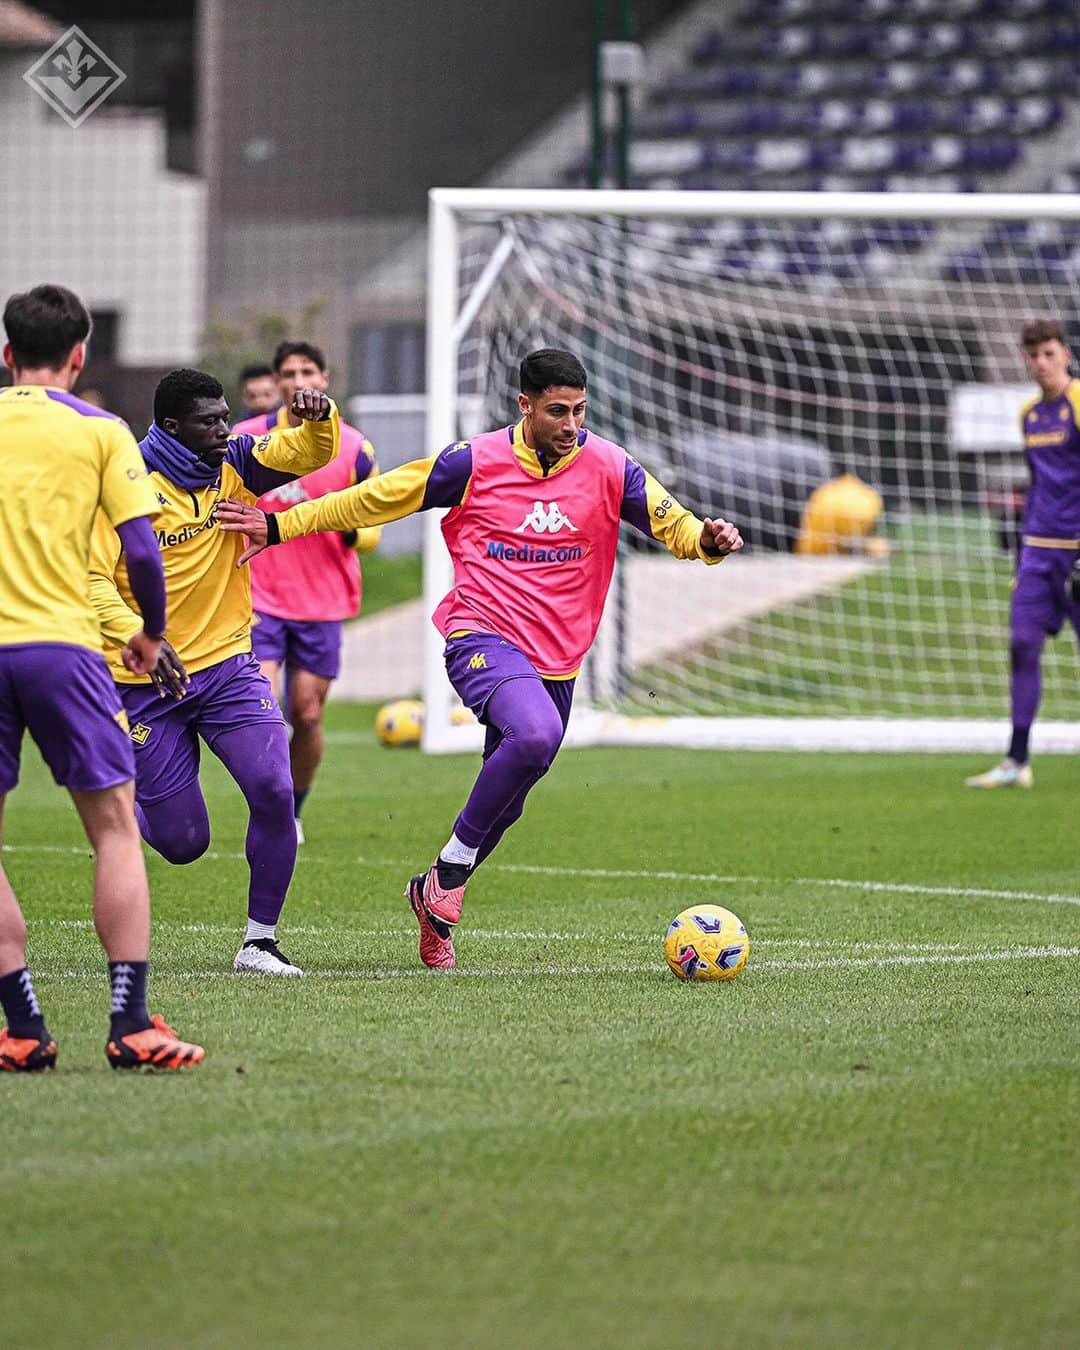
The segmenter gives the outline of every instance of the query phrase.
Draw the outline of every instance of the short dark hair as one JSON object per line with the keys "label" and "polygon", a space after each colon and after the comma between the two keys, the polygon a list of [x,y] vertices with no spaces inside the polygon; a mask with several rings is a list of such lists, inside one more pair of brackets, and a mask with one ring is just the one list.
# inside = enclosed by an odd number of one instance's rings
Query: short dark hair
{"label": "short dark hair", "polygon": [[241,370],[239,378],[241,384],[244,384],[253,379],[260,378],[273,377],[275,373],[271,366],[263,363],[247,365]]}
{"label": "short dark hair", "polygon": [[200,399],[219,399],[224,397],[223,387],[217,379],[205,372],[186,368],[170,371],[157,385],[154,397],[154,421],[160,426],[166,418],[181,420],[190,414],[196,401]]}
{"label": "short dark hair", "polygon": [[274,352],[272,360],[274,374],[279,373],[282,365],[289,356],[300,355],[306,357],[315,363],[322,372],[327,371],[327,361],[322,349],[312,343],[302,340],[285,340],[280,343]]}
{"label": "short dark hair", "polygon": [[44,284],[9,297],[4,310],[3,321],[15,365],[27,369],[46,368],[55,370],[63,366],[75,345],[86,340],[91,332],[91,317],[83,302],[74,292],[60,285]]}
{"label": "short dark hair", "polygon": [[576,356],[564,349],[541,349],[525,355],[520,364],[520,392],[530,395],[539,395],[552,386],[563,386],[584,390],[587,386],[587,375],[584,367]]}
{"label": "short dark hair", "polygon": [[1058,320],[1044,317],[1030,320],[1024,326],[1021,333],[1021,345],[1026,349],[1034,348],[1045,342],[1056,340],[1064,346],[1068,346],[1062,324]]}

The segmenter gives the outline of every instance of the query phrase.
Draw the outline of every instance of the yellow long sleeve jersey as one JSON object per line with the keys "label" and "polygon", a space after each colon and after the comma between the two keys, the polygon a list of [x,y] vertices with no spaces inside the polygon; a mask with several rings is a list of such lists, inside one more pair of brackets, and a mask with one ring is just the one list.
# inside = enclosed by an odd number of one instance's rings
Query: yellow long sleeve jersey
{"label": "yellow long sleeve jersey", "polygon": [[[84,579],[95,517],[118,525],[140,516],[152,517],[158,506],[134,437],[121,420],[58,388],[18,385],[0,391],[0,645],[52,642],[78,645],[95,651],[101,648],[97,617],[88,601]],[[133,613],[132,633],[142,627],[141,617]]]}
{"label": "yellow long sleeve jersey", "polygon": [[[168,612],[166,636],[191,674],[251,649],[252,607],[250,573],[235,566],[244,547],[243,537],[217,529],[216,507],[226,497],[252,503],[270,489],[328,464],[340,450],[340,425],[337,407],[332,404],[328,419],[304,422],[256,437],[244,434],[231,437],[217,483],[191,490],[178,486],[157,470],[148,476],[160,510],[154,522],[165,571]],[[114,679],[125,684],[145,683],[145,678],[128,673],[120,658],[120,648],[143,626],[133,600],[119,538],[104,512],[98,511],[91,537],[89,591],[104,640],[105,655]]]}
{"label": "yellow long sleeve jersey", "polygon": [[[280,542],[324,530],[345,531],[386,524],[423,510],[461,505],[468,493],[472,470],[471,444],[465,441],[452,444],[435,456],[413,461],[340,491],[297,505],[274,516]],[[678,559],[697,559],[713,565],[723,559],[701,549],[702,521],[673,497],[663,485],[627,454],[621,517],[643,534],[663,544]],[[524,440],[522,423],[507,429],[513,453],[526,473],[537,478],[554,478],[576,460],[584,444],[585,432],[580,435],[578,448],[547,469]]]}

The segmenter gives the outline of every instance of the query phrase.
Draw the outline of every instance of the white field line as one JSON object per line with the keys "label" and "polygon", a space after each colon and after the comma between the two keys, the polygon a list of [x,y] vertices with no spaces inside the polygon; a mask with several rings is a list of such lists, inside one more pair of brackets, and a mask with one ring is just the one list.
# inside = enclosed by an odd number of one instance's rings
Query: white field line
{"label": "white field line", "polygon": [[[793,972],[817,970],[882,968],[892,966],[949,965],[1053,959],[1069,959],[1080,956],[1080,948],[1050,945],[973,953],[907,954],[857,958],[828,958],[820,960],[768,960],[748,963],[747,971],[774,970]],[[621,966],[545,965],[524,968],[468,967],[433,974],[451,978],[487,978],[516,979],[543,976],[568,977],[591,976],[603,977],[659,973],[663,968],[659,962]],[[348,967],[347,969],[309,971],[304,978],[376,981],[427,976],[433,973],[420,969],[368,970]],[[185,980],[251,979],[256,977],[219,969],[197,971],[161,971],[158,977]],[[60,972],[35,972],[35,980],[40,983],[52,980],[101,980],[101,970],[68,969]]]}
{"label": "white field line", "polygon": [[[518,874],[613,880],[660,880],[699,884],[727,884],[818,887],[859,890],[881,893],[908,894],[953,898],[978,898],[1016,901],[1025,900],[1080,906],[1080,895],[972,887],[943,886],[840,878],[779,877],[653,870],[592,869],[520,864],[501,864],[487,862],[484,870]],[[1,852],[67,854],[88,858],[87,848],[77,846],[23,845],[3,845]],[[409,870],[416,863],[405,860],[357,856],[347,860],[353,865]],[[202,856],[208,860],[247,861],[244,853],[209,851]],[[339,861],[318,857],[303,848],[298,855],[298,863],[323,864]]]}
{"label": "white field line", "polygon": [[[800,938],[796,936],[752,939],[753,951],[763,947],[815,951],[832,948],[842,952],[943,954],[986,951],[990,949],[953,942],[944,943]],[[661,944],[664,934],[657,932],[596,931],[590,932],[473,928],[465,926],[461,933],[469,939],[517,942],[626,942]],[[416,928],[411,926],[370,928],[328,924],[319,926],[287,924],[287,936],[304,936],[358,940],[389,938],[416,938]],[[238,936],[243,928],[239,922],[231,924],[188,923],[166,919],[155,919],[153,928],[173,933]],[[83,919],[28,918],[28,926],[76,930],[93,930],[92,921]]]}

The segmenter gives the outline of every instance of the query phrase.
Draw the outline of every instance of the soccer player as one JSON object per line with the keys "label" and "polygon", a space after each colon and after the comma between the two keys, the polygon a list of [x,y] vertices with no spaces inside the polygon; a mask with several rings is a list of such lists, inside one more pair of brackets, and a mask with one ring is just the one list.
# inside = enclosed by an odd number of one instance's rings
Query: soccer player
{"label": "soccer player", "polygon": [[241,394],[244,404],[242,415],[245,419],[267,414],[277,409],[281,401],[277,382],[273,369],[267,364],[253,364],[244,368],[240,373]]}
{"label": "soccer player", "polygon": [[[94,854],[93,910],[96,929],[108,958],[113,1010],[105,1054],[113,1066],[179,1069],[202,1061],[203,1047],[181,1041],[159,1015],[149,1016],[146,1003],[150,918],[147,878],[133,810],[134,764],[125,715],[101,655],[97,619],[86,595],[89,534],[98,508],[123,543],[136,609],[120,656],[127,670],[142,678],[158,664],[166,611],[164,577],[151,522],[157,506],[135,439],[121,421],[70,394],[85,361],[91,318],[77,295],[60,286],[42,285],[8,298],[3,317],[7,340],[2,354],[15,383],[0,391],[0,725],[0,828],[5,796],[17,786],[22,737],[28,729],[58,784],[68,788]],[[13,890],[0,866],[0,1002],[7,1025],[0,1029],[0,1070],[31,1072],[54,1067],[58,1048],[47,1028],[26,962],[26,924]]]}
{"label": "soccer player", "polygon": [[446,640],[445,659],[450,682],[487,729],[483,766],[448,841],[426,873],[411,877],[405,892],[420,925],[420,959],[429,967],[448,968],[455,964],[452,928],[460,920],[465,889],[473,873],[522,813],[527,793],[550,767],[565,734],[578,669],[596,634],[614,566],[621,519],[661,542],[677,557],[715,563],[743,546],[738,529],[722,520],[697,520],[620,447],[584,429],[587,372],[567,350],[546,349],[531,353],[521,362],[518,424],[452,444],[432,458],[414,462],[337,493],[270,516],[242,502],[223,502],[219,514],[223,530],[244,532],[250,539],[241,562],[267,547],[320,530],[341,530],[382,524],[431,507],[450,507],[441,527],[454,564],[455,583],[432,617]]}
{"label": "soccer player", "polygon": [[[301,812],[323,754],[323,711],[331,684],[340,672],[343,620],[360,612],[361,572],[358,557],[375,549],[382,529],[375,527],[348,532],[315,534],[258,557],[251,567],[252,592],[256,621],[251,642],[261,669],[287,708],[291,727],[290,754],[297,842],[304,843]],[[328,466],[264,493],[257,503],[263,511],[276,512],[365,480],[378,472],[373,448],[360,431],[341,420],[341,452]],[[284,341],[275,349],[273,364],[282,403],[278,412],[239,423],[233,433],[260,434],[299,423],[288,407],[297,388],[328,389],[329,377],[325,356],[319,347],[307,341]],[[285,697],[279,690],[279,677],[285,673]]]}
{"label": "soccer player", "polygon": [[130,722],[136,769],[136,813],[143,838],[171,863],[191,863],[209,848],[210,826],[199,780],[200,736],[221,760],[242,790],[250,812],[246,849],[250,870],[247,935],[234,960],[235,970],[293,977],[302,973],[279,949],[275,931],[297,859],[287,735],[280,709],[251,652],[251,593],[249,576],[235,568],[240,542],[219,531],[215,512],[222,495],[241,495],[251,503],[268,490],[328,463],[339,450],[338,411],[324,391],[297,389],[291,404],[300,426],[264,434],[229,437],[227,403],[217,379],[196,370],[176,370],[165,376],[155,391],[153,424],[140,446],[160,508],[156,533],[164,564],[170,622],[158,673],[165,681],[185,668],[191,685],[164,702],[143,674],[127,669],[119,654],[137,625],[130,574],[121,538],[102,512],[95,522],[90,554],[90,594],[105,638],[113,645],[105,654]]}
{"label": "soccer player", "polygon": [[1021,410],[1021,426],[1030,475],[1021,524],[1021,546],[1010,611],[1011,739],[1006,757],[987,771],[966,779],[966,786],[979,789],[1032,788],[1033,776],[1029,758],[1029,737],[1041,696],[1041,655],[1046,636],[1056,636],[1067,618],[1080,639],[1080,595],[1070,583],[1070,573],[1080,550],[1080,382],[1069,374],[1071,355],[1060,322],[1045,317],[1027,323],[1020,334],[1024,365],[1040,391]]}

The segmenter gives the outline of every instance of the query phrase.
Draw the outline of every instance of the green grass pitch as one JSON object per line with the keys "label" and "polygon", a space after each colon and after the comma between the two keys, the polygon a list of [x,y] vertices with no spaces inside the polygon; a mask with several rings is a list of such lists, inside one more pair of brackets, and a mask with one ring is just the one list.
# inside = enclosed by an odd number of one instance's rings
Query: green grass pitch
{"label": "green grass pitch", "polygon": [[[5,1162],[0,1203],[5,1293],[0,1339],[3,1347],[377,1347],[1066,1346],[1077,1330],[1080,877],[1075,848],[1076,761],[1041,759],[1031,794],[972,794],[959,784],[983,759],[607,750],[565,752],[469,895],[455,975],[421,972],[402,884],[440,845],[476,769],[473,759],[431,760],[374,746],[368,709],[335,707],[325,769],[305,813],[308,836],[283,925],[284,948],[310,975],[278,983],[230,974],[244,911],[243,802],[215,763],[204,774],[214,827],[213,855],[183,870],[150,860],[156,914],[152,1006],[209,1049],[206,1063],[188,1077],[113,1074],[103,1058],[106,994],[100,953],[86,922],[90,868],[71,808],[28,748],[22,785],[7,804],[5,865],[31,919],[31,962],[60,1051],[60,1069],[46,1078],[0,1077]],[[680,986],[662,965],[661,934],[676,911],[703,900],[728,905],[746,921],[753,943],[748,969],[730,985]]]}

